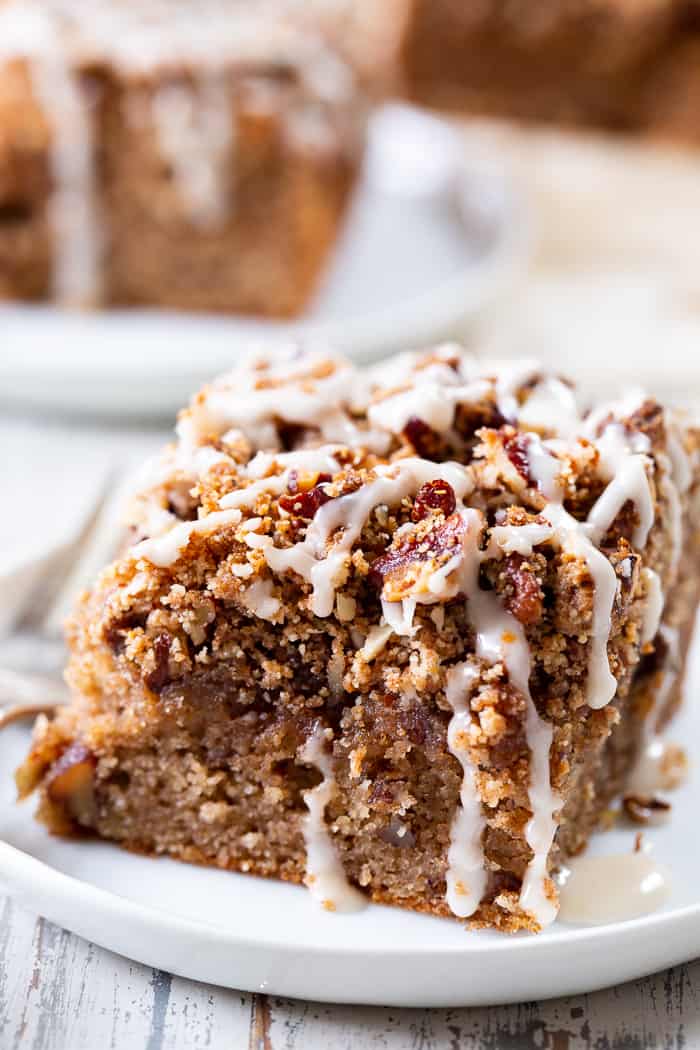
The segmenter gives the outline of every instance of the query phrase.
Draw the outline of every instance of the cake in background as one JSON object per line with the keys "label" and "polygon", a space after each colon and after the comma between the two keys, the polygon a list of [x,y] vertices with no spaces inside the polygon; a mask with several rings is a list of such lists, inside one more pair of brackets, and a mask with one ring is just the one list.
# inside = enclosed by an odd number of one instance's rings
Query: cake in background
{"label": "cake in background", "polygon": [[355,72],[330,41],[333,34],[308,10],[302,19],[294,3],[243,4],[218,0],[6,0],[0,7],[0,299],[54,300],[71,305],[148,305],[281,316],[298,314],[309,298],[337,234],[361,160],[367,104]]}
{"label": "cake in background", "polygon": [[481,115],[656,135],[692,143],[700,143],[700,126],[694,101],[700,92],[700,10],[695,0],[644,0],[638,4],[623,0],[518,0],[479,0],[470,4],[450,0],[405,0],[401,62],[405,91],[417,101]]}

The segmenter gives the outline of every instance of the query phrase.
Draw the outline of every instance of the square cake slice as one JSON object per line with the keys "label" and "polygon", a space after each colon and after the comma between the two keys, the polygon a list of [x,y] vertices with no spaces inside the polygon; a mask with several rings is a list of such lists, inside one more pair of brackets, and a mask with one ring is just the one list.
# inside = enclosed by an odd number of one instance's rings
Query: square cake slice
{"label": "square cake slice", "polygon": [[363,373],[339,357],[297,353],[255,358],[201,391],[179,418],[177,441],[146,469],[130,515],[130,545],[82,598],[69,628],[71,705],[36,726],[32,750],[17,775],[21,795],[40,789],[39,817],[55,833],[89,830],[131,849],[302,883],[330,910],[352,907],[367,899],[506,930],[541,930],[557,915],[557,889],[552,877],[565,858],[580,851],[612,798],[619,793],[650,736],[677,704],[679,674],[697,597],[698,433],[637,391],[582,413],[572,385],[531,361],[482,362],[448,345],[430,352],[403,355]]}
{"label": "square cake slice", "polygon": [[308,301],[337,235],[362,158],[367,101],[353,70],[332,45],[323,25],[293,16],[292,5],[189,0],[7,0],[0,4],[0,299],[53,299],[69,305],[145,305],[278,316],[297,314]]}

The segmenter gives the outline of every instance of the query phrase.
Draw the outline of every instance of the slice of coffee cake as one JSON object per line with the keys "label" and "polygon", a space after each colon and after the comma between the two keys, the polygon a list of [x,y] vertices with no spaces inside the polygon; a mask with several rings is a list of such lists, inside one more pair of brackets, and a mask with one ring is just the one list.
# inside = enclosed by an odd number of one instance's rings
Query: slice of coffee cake
{"label": "slice of coffee cake", "polygon": [[72,705],[37,725],[32,751],[17,775],[21,795],[40,787],[40,819],[59,833],[85,828],[130,848],[307,884],[328,909],[350,907],[366,898],[507,930],[541,929],[557,915],[557,892],[551,876],[564,857],[580,851],[610,799],[621,790],[649,732],[677,703],[678,689],[665,662],[683,651],[696,600],[697,434],[639,393],[581,414],[571,385],[532,362],[479,362],[452,346],[399,358],[362,373],[340,358],[296,354],[257,359],[203,389],[179,418],[178,439],[148,471],[130,517],[133,544],[82,599],[70,627]]}

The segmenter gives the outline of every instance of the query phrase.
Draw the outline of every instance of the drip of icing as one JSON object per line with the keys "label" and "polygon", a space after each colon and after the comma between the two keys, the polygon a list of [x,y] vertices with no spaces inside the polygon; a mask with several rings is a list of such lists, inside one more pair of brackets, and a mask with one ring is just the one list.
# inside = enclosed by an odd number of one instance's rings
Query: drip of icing
{"label": "drip of icing", "polygon": [[656,911],[666,902],[670,891],[670,875],[667,869],[646,853],[638,852],[619,856],[583,857],[574,859],[561,884],[559,919],[564,922],[580,924],[600,924],[633,919]]}
{"label": "drip of icing", "polygon": [[653,504],[645,464],[649,461],[645,455],[630,455],[618,464],[614,476],[594,505],[589,514],[588,521],[591,527],[591,535],[595,543],[599,544],[626,502],[632,500],[636,507],[639,521],[632,536],[632,543],[639,549],[643,549],[654,519]]}
{"label": "drip of icing", "polygon": [[520,407],[517,395],[520,389],[529,382],[538,377],[541,371],[541,364],[535,360],[524,359],[520,361],[497,361],[493,363],[489,362],[488,372],[495,377],[496,397],[499,410],[505,419],[514,421],[518,418]]}
{"label": "drip of icing", "polygon": [[529,688],[531,665],[530,649],[522,626],[516,618],[506,610],[495,592],[482,590],[479,585],[479,567],[492,554],[489,550],[480,551],[479,543],[485,524],[482,512],[469,508],[461,512],[467,524],[462,541],[462,559],[458,572],[458,589],[467,595],[467,614],[476,634],[476,652],[478,657],[491,664],[502,662],[507,670],[510,681],[523,697],[526,704],[526,737],[531,756],[529,798],[532,816],[525,829],[526,840],[533,854],[523,879],[520,900],[521,906],[532,914],[542,928],[551,923],[556,915],[556,906],[547,893],[547,862],[556,829],[555,813],[561,806],[560,800],[552,790],[550,778],[550,751],[553,733],[551,725],[540,718]]}
{"label": "drip of icing", "polygon": [[572,435],[579,424],[578,407],[574,390],[561,380],[553,376],[546,376],[534,388],[523,405],[519,408],[518,417],[519,424],[524,427],[553,432],[562,435]]}
{"label": "drip of icing", "polygon": [[316,767],[324,778],[317,786],[305,792],[304,797],[308,812],[303,819],[303,829],[307,858],[305,881],[312,895],[326,910],[347,912],[362,909],[367,902],[364,896],[349,883],[325,822],[325,810],[337,791],[331,756],[326,749],[327,738],[330,734],[318,725],[299,753],[300,760]]}
{"label": "drip of icing", "polygon": [[529,469],[543,494],[549,500],[541,514],[551,523],[561,548],[584,560],[594,584],[593,611],[589,655],[586,703],[593,708],[602,708],[615,696],[617,683],[610,670],[607,649],[611,628],[611,616],[617,590],[617,578],[613,566],[594,544],[588,534],[591,530],[589,522],[585,527],[565,510],[562,503],[563,493],[556,479],[560,466],[558,459],[549,452],[538,438],[531,436],[528,448]]}
{"label": "drip of icing", "polygon": [[531,666],[530,651],[522,626],[517,619],[505,610],[495,594],[478,589],[478,584],[469,592],[468,609],[470,619],[477,633],[477,655],[490,662],[503,661],[511,682],[526,701],[526,737],[531,756],[529,798],[532,816],[525,829],[525,838],[533,853],[522,882],[520,903],[524,910],[531,912],[541,927],[549,925],[556,916],[556,905],[546,893],[547,862],[556,829],[555,813],[562,803],[551,787],[549,758],[553,732],[551,724],[540,718],[530,692],[529,681]]}
{"label": "drip of icing", "polygon": [[462,918],[468,917],[476,910],[486,889],[487,879],[482,840],[485,823],[482,813],[481,801],[475,782],[475,773],[468,755],[471,714],[466,701],[471,687],[479,673],[465,662],[451,668],[447,675],[446,698],[454,711],[448,727],[447,739],[450,752],[460,763],[463,774],[460,792],[460,804],[452,821],[448,859],[446,900],[453,913]]}
{"label": "drip of icing", "polygon": [[627,782],[627,792],[641,796],[652,796],[658,791],[674,787],[683,778],[684,770],[676,768],[679,749],[666,743],[657,733],[657,726],[682,666],[679,633],[677,629],[662,624],[658,630],[667,647],[667,653],[660,681],[654,693],[654,704],[644,720],[643,736],[639,756]]}
{"label": "drip of icing", "polygon": [[612,612],[617,591],[617,578],[613,566],[591,541],[580,527],[580,523],[565,511],[562,505],[551,503],[545,507],[543,514],[555,526],[562,549],[568,551],[585,561],[594,586],[592,623],[590,637],[586,691],[586,702],[593,709],[602,708],[612,700],[617,688],[617,682],[610,670],[607,648],[612,624]]}
{"label": "drip of icing", "polygon": [[225,73],[204,71],[193,87],[180,83],[167,83],[155,90],[151,107],[162,155],[169,163],[176,179],[176,184],[193,223],[204,228],[219,227],[229,215],[232,189],[226,177],[234,145],[234,127],[227,79]]}
{"label": "drip of icing", "polygon": [[502,551],[507,554],[518,553],[524,556],[528,556],[532,554],[534,547],[551,539],[555,534],[552,525],[548,523],[529,523],[522,525],[508,525],[496,526],[491,529],[491,541]]}
{"label": "drip of icing", "polygon": [[48,119],[50,138],[49,155],[50,173],[53,187],[48,206],[49,223],[52,234],[53,295],[60,302],[73,305],[87,305],[98,300],[101,247],[100,225],[96,216],[91,115],[81,87],[79,74],[72,70],[50,11],[39,6],[12,4],[0,9],[0,62],[17,57],[27,60],[34,94]]}
{"label": "drip of icing", "polygon": [[660,625],[664,604],[664,597],[659,574],[646,566],[642,571],[642,576],[645,582],[646,604],[642,621],[640,643],[644,645],[652,641],[656,635]]}
{"label": "drip of icing", "polygon": [[328,445],[309,449],[300,449],[284,453],[274,453],[258,452],[248,463],[245,469],[246,476],[253,478],[264,478],[276,464],[301,472],[323,472],[334,474],[341,469],[335,455],[341,448],[336,445]]}
{"label": "drip of icing", "polygon": [[417,598],[405,598],[399,602],[391,602],[381,599],[381,604],[384,621],[391,627],[393,632],[400,636],[412,636],[417,630],[413,623],[417,602]]}
{"label": "drip of icing", "polygon": [[224,526],[235,525],[241,522],[241,512],[237,509],[229,509],[208,514],[205,518],[190,522],[183,522],[173,527],[164,535],[144,540],[132,547],[130,553],[134,561],[142,558],[161,568],[167,568],[175,562],[186,547],[193,535],[206,535]]}

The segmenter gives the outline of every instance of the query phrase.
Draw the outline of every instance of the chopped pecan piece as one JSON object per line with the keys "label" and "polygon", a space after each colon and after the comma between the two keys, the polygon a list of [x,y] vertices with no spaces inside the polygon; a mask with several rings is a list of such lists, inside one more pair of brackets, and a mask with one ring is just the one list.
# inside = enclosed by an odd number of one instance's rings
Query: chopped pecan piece
{"label": "chopped pecan piece", "polygon": [[528,451],[528,437],[518,432],[507,432],[502,434],[503,446],[508,458],[521,476],[529,486],[534,487],[535,481],[530,470],[530,463]]}
{"label": "chopped pecan piece", "polygon": [[419,522],[434,512],[442,513],[445,517],[449,517],[456,509],[456,498],[452,485],[441,479],[425,483],[419,491],[416,496],[411,516],[413,522]]}
{"label": "chopped pecan piece", "polygon": [[70,817],[80,824],[87,825],[91,823],[95,808],[94,789],[94,774],[96,766],[96,758],[83,744],[76,742],[68,747],[50,769],[46,777],[46,792],[50,801],[61,806]]}
{"label": "chopped pecan piece", "polygon": [[330,501],[332,497],[328,494],[322,484],[318,484],[311,488],[281,496],[279,500],[279,506],[288,513],[293,516],[309,520],[313,518],[321,506]]}
{"label": "chopped pecan piece", "polygon": [[504,561],[503,570],[506,580],[506,590],[504,596],[504,603],[507,609],[525,626],[535,624],[541,619],[543,611],[543,594],[538,579],[524,557],[517,553],[512,553]]}
{"label": "chopped pecan piece", "polygon": [[418,417],[413,416],[408,419],[403,429],[403,435],[410,443],[421,458],[432,460],[439,460],[443,457],[444,443],[439,434],[435,431],[424,421]]}
{"label": "chopped pecan piece", "polygon": [[623,808],[628,818],[638,824],[649,825],[663,823],[668,817],[671,807],[669,803],[656,797],[649,797],[628,795],[623,798]]}
{"label": "chopped pecan piece", "polygon": [[169,676],[170,637],[166,632],[161,632],[154,638],[153,648],[155,663],[154,669],[145,677],[145,684],[153,692],[160,693],[168,682]]}
{"label": "chopped pecan piece", "polygon": [[459,514],[453,514],[434,528],[421,536],[418,530],[397,546],[389,549],[371,564],[370,578],[375,585],[382,588],[383,596],[389,600],[398,600],[412,593],[420,593],[425,591],[433,572],[446,563],[459,549],[467,524]]}
{"label": "chopped pecan piece", "polygon": [[300,474],[297,470],[293,469],[289,472],[287,485],[288,493],[293,495],[302,492],[307,491],[317,485],[331,482],[332,478],[331,474],[323,472],[304,473]]}

